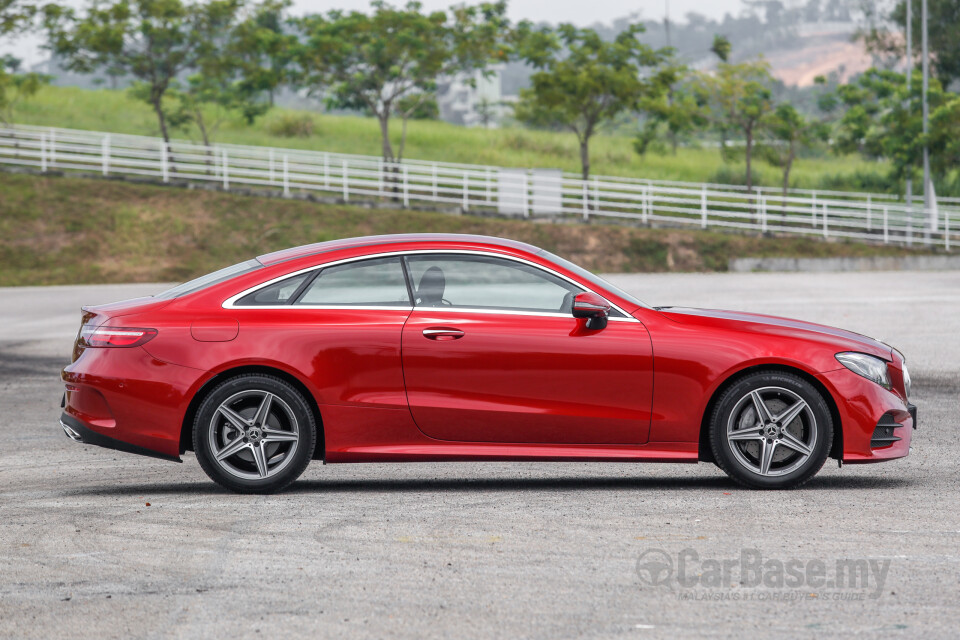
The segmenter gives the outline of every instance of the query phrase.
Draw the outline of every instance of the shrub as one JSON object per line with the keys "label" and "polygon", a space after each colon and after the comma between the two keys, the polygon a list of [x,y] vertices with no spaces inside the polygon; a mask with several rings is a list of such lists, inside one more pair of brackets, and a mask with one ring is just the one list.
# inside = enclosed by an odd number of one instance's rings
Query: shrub
{"label": "shrub", "polygon": [[270,134],[281,137],[309,137],[314,134],[315,124],[314,118],[308,114],[284,114],[271,120],[267,125],[267,129]]}

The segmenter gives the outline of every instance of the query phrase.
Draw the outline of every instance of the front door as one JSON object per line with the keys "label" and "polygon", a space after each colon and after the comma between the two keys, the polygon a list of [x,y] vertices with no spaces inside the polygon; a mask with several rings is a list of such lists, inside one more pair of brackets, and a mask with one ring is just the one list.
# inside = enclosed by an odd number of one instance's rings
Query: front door
{"label": "front door", "polygon": [[408,402],[417,425],[426,435],[440,440],[470,442],[598,444],[641,444],[646,442],[650,425],[652,394],[652,356],[649,335],[641,322],[616,312],[604,330],[589,330],[569,313],[573,296],[584,289],[533,265],[501,257],[450,253],[406,256],[406,263],[417,305],[403,327],[402,360]]}

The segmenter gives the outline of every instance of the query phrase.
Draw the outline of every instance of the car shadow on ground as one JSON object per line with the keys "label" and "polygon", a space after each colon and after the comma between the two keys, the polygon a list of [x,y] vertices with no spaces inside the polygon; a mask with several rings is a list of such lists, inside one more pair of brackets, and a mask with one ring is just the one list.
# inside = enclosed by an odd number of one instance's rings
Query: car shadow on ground
{"label": "car shadow on ground", "polygon": [[[284,490],[285,494],[328,493],[382,493],[401,492],[408,493],[471,492],[471,493],[543,491],[549,492],[646,490],[651,491],[706,491],[715,490],[745,492],[753,490],[743,488],[724,477],[693,477],[647,476],[614,478],[605,477],[547,478],[510,478],[422,479],[399,478],[395,479],[301,480]],[[78,487],[72,488],[65,493],[72,496],[138,495],[175,494],[228,494],[232,493],[211,482],[163,483]],[[833,476],[813,479],[798,491],[845,490],[890,490],[910,485],[912,481],[908,478],[870,475],[854,477]]]}

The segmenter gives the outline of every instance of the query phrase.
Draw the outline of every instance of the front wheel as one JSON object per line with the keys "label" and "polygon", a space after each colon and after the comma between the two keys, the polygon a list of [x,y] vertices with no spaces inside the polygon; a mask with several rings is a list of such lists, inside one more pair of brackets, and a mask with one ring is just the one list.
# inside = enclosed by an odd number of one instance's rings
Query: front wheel
{"label": "front wheel", "polygon": [[316,427],[312,412],[306,400],[300,392],[282,379],[270,375],[244,374],[229,379],[221,383],[208,394],[198,409],[193,428],[194,450],[201,466],[210,478],[225,488],[242,493],[271,493],[283,489],[299,477],[310,462],[316,443]]}
{"label": "front wheel", "polygon": [[710,440],[713,453],[719,467],[738,483],[754,488],[775,489],[799,487],[813,477],[822,467],[831,449],[833,437],[833,421],[826,400],[813,385],[796,375],[778,372],[758,372],[744,377],[727,389],[716,404],[710,423]]}

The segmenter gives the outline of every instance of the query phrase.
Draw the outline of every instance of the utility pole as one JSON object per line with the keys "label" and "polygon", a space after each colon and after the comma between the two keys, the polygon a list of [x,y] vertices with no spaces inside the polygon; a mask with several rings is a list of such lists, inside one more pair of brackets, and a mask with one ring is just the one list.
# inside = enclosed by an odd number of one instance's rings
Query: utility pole
{"label": "utility pole", "polygon": [[929,115],[928,102],[929,61],[928,48],[928,0],[922,0],[922,14],[921,18],[922,40],[922,114],[924,142],[923,151],[924,193],[924,205],[928,218],[928,232],[936,232],[937,222],[935,215],[931,215],[933,205],[932,201],[929,154],[929,148],[926,139],[929,127],[928,119]]}
{"label": "utility pole", "polygon": [[670,48],[670,35],[669,12],[669,0],[665,0],[665,10],[664,23],[666,42],[666,46]]}
{"label": "utility pole", "polygon": [[[912,112],[911,82],[912,76],[912,0],[906,0],[906,81],[908,110]],[[906,177],[906,203],[912,214],[912,166]]]}

